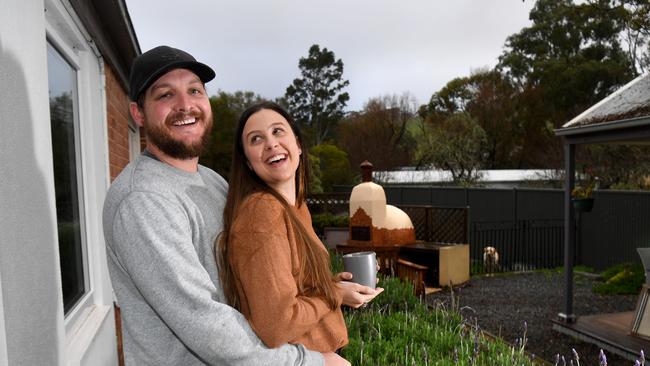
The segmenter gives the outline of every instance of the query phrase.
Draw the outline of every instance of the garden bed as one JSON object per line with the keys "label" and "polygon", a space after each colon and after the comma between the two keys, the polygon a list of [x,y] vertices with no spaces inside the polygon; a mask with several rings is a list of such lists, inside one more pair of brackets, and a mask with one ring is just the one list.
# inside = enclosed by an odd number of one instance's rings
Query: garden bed
{"label": "garden bed", "polygon": [[[464,318],[471,323],[477,323],[479,327],[513,344],[522,337],[525,323],[527,324],[527,338],[526,351],[554,363],[556,354],[564,355],[567,360],[572,357],[572,347],[579,353],[582,365],[598,365],[599,348],[594,345],[582,342],[552,330],[550,319],[556,318],[564,302],[563,274],[559,272],[534,272],[532,273],[508,274],[490,277],[474,277],[466,287],[456,290],[455,295]],[[597,280],[591,276],[576,275],[574,282],[574,312],[577,316],[604,313],[611,313],[635,310],[637,295],[598,295],[591,290]],[[427,296],[428,304],[450,304],[451,298],[449,290]],[[610,365],[627,365],[631,363],[614,355],[607,355]]]}

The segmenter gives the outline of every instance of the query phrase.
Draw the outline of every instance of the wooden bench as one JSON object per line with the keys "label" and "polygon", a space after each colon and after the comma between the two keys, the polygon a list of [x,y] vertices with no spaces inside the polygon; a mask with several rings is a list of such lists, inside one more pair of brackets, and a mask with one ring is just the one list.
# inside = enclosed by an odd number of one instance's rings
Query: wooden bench
{"label": "wooden bench", "polygon": [[425,274],[429,267],[410,262],[403,259],[398,259],[396,264],[398,277],[413,285],[414,292],[416,296],[420,296],[425,294],[426,286],[424,279],[425,279]]}

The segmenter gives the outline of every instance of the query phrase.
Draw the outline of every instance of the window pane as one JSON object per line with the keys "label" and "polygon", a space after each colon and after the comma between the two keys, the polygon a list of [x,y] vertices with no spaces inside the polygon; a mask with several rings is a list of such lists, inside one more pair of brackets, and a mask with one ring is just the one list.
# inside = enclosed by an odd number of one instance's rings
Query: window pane
{"label": "window pane", "polygon": [[48,44],[48,63],[49,95],[53,156],[59,248],[64,308],[66,315],[72,308],[85,292],[83,250],[81,236],[79,191],[77,175],[76,149],[75,138],[76,72],[54,47]]}

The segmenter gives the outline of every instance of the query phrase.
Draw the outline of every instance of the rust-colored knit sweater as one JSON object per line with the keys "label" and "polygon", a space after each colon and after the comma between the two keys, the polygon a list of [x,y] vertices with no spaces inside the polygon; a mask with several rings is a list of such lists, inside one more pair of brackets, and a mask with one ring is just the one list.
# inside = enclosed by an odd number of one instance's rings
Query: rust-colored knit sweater
{"label": "rust-colored knit sweater", "polygon": [[[269,194],[258,193],[251,196],[243,204],[233,225],[230,250],[228,258],[235,274],[237,290],[240,298],[240,309],[262,341],[269,347],[276,347],[285,343],[302,344],[309,349],[321,352],[332,352],[348,343],[347,331],[340,307],[332,311],[322,298],[302,296],[298,294],[297,285],[299,265],[296,236],[287,213],[279,201]],[[293,208],[301,222],[313,238],[318,239],[312,228],[311,217],[305,203],[298,208]]]}

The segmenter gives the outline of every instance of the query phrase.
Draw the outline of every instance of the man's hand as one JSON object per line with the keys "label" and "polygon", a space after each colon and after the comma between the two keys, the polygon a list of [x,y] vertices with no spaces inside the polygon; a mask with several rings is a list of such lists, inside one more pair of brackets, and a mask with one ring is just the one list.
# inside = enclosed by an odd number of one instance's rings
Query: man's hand
{"label": "man's hand", "polygon": [[324,366],[351,366],[351,363],[335,353],[331,352],[327,353],[323,353],[324,362]]}

